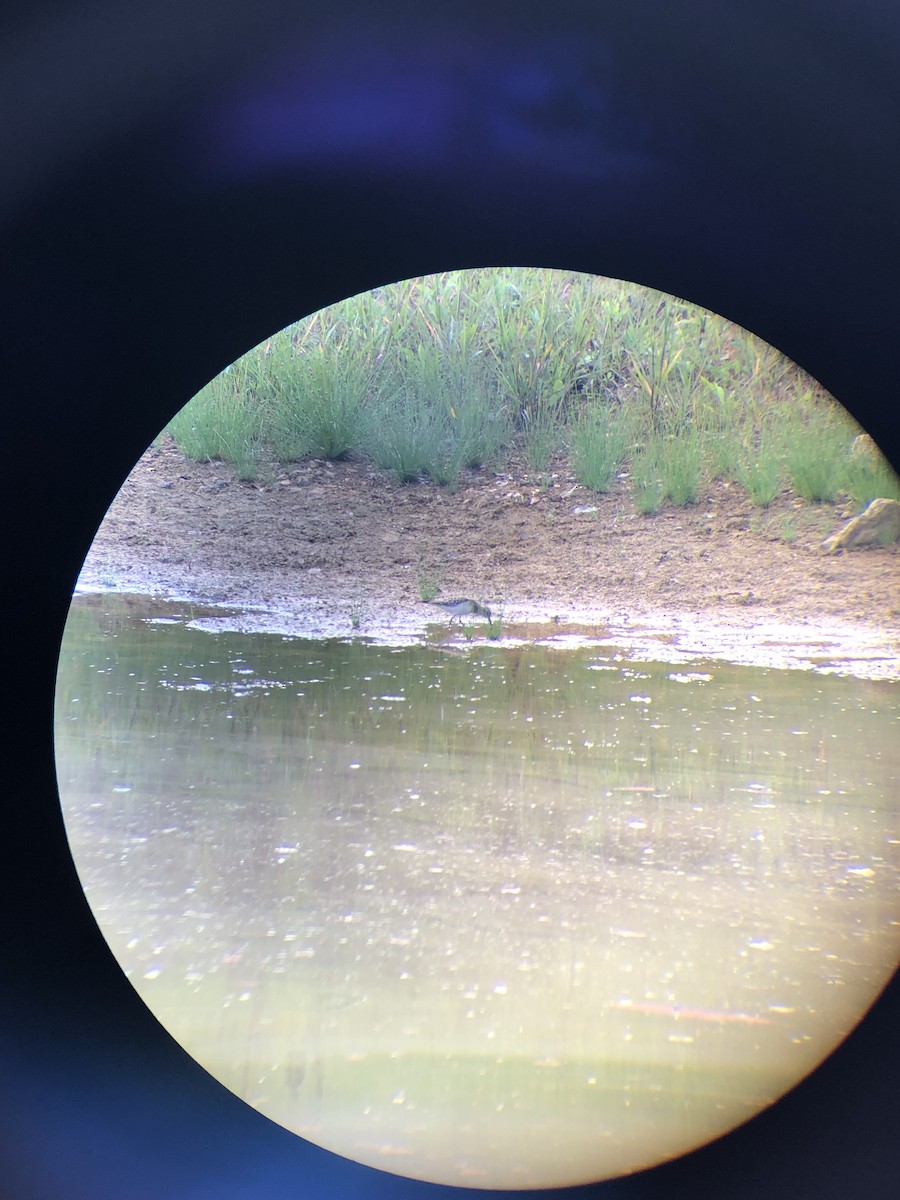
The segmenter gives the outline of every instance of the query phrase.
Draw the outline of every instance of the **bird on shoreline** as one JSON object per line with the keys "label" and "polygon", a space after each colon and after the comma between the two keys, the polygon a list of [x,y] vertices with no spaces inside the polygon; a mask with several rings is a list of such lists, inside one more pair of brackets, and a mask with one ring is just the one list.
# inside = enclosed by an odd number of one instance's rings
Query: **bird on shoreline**
{"label": "bird on shoreline", "polygon": [[427,602],[450,613],[450,625],[457,619],[462,625],[462,617],[466,615],[476,615],[486,617],[489,622],[493,619],[490,609],[469,598],[460,598],[446,601],[431,600]]}

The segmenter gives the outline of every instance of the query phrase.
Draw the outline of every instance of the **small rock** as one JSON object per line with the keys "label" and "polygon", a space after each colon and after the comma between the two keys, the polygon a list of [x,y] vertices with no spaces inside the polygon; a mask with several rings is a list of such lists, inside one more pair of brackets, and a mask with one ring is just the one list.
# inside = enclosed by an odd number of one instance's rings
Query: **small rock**
{"label": "small rock", "polygon": [[889,544],[900,539],[900,501],[884,498],[878,498],[871,501],[864,511],[852,519],[837,533],[825,539],[821,544],[822,549],[827,553],[833,554],[856,546],[869,545],[876,543]]}

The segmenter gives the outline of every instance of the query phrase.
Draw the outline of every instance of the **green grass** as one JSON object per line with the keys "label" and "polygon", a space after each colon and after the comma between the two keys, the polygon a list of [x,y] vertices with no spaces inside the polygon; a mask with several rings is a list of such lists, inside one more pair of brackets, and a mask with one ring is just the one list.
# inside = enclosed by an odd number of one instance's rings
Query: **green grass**
{"label": "green grass", "polygon": [[272,364],[269,401],[271,410],[269,433],[273,453],[282,463],[310,456],[335,461],[345,458],[359,446],[362,422],[373,380],[373,366],[367,357],[356,355],[346,336],[325,339],[317,345],[301,349],[285,338],[280,339],[279,352],[280,362]]}
{"label": "green grass", "polygon": [[598,332],[597,309],[590,289],[573,286],[572,278],[555,272],[503,271],[486,274],[488,287],[478,291],[481,352],[487,357],[500,389],[511,407],[515,424],[523,430],[548,418],[558,424],[564,420],[594,335]]}
{"label": "green grass", "polygon": [[623,467],[630,464],[635,505],[642,513],[696,502],[707,480],[720,479],[741,483],[757,506],[764,507],[787,485],[806,500],[829,500],[845,492],[861,507],[877,495],[900,496],[898,478],[879,456],[851,454],[858,427],[807,374],[753,335],[693,304],[621,281],[538,268],[502,268],[441,273],[385,286],[335,304],[276,333],[210,382],[166,427],[184,452],[195,459],[226,459],[242,478],[253,478],[273,462],[362,456],[407,484],[427,478],[452,490],[465,470],[501,466],[512,450],[523,456],[531,472],[543,474],[562,453],[579,482],[599,493],[610,488]]}
{"label": "green grass", "polygon": [[664,496],[678,506],[685,506],[697,502],[702,481],[703,463],[702,442],[696,434],[685,431],[658,444],[654,452],[660,466]]}
{"label": "green grass", "polygon": [[793,543],[797,537],[797,530],[796,521],[791,515],[784,515],[781,521],[780,536],[782,541],[787,544]]}
{"label": "green grass", "polygon": [[816,422],[795,417],[787,423],[784,434],[784,456],[792,488],[797,495],[810,502],[833,501],[844,488],[847,478],[850,438],[848,429],[828,420]]}
{"label": "green grass", "polygon": [[609,490],[630,446],[631,432],[629,418],[615,405],[604,404],[587,409],[570,427],[569,438],[572,470],[579,483],[601,493]]}
{"label": "green grass", "polygon": [[420,560],[417,566],[417,583],[420,599],[425,602],[429,602],[435,599],[441,589],[442,577],[440,571],[433,569]]}
{"label": "green grass", "polygon": [[374,398],[367,411],[365,428],[363,432],[367,455],[376,465],[393,474],[400,483],[410,483],[429,475],[440,483],[448,480],[446,420],[440,411],[413,393],[393,391]]}
{"label": "green grass", "polygon": [[655,445],[643,447],[632,459],[632,484],[633,500],[638,511],[644,515],[653,515],[659,510],[665,498],[665,487],[663,479],[663,465],[661,461],[659,448]]}
{"label": "green grass", "polygon": [[522,430],[521,439],[525,460],[530,471],[537,475],[548,470],[554,456],[562,446],[562,430],[559,422],[552,414],[538,410],[522,418]]}
{"label": "green grass", "polygon": [[781,487],[782,463],[778,444],[771,433],[766,432],[760,435],[754,444],[742,448],[737,473],[739,481],[746,489],[753,503],[759,507],[767,507],[778,494]]}
{"label": "green grass", "polygon": [[860,511],[876,498],[886,498],[900,501],[900,479],[885,459],[873,460],[851,457],[845,468],[845,483],[848,493]]}
{"label": "green grass", "polygon": [[172,419],[167,428],[186,455],[196,461],[222,460],[232,462],[240,479],[255,478],[261,460],[263,437],[263,411],[259,403],[255,376],[249,364],[240,359],[234,366],[217,376],[186,406]]}
{"label": "green grass", "polygon": [[712,479],[734,480],[741,477],[744,465],[742,445],[739,438],[726,430],[703,430],[698,433],[703,445],[703,458],[708,476]]}

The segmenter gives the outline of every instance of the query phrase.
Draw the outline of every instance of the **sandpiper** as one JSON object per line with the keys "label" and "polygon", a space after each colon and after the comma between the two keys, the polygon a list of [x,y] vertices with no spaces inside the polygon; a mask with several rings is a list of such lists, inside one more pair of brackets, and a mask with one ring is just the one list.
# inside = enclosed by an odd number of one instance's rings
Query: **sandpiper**
{"label": "sandpiper", "polygon": [[460,598],[452,600],[444,601],[433,600],[427,602],[444,609],[451,614],[450,623],[458,619],[461,625],[463,615],[476,615],[486,617],[489,622],[493,618],[490,609],[469,598]]}

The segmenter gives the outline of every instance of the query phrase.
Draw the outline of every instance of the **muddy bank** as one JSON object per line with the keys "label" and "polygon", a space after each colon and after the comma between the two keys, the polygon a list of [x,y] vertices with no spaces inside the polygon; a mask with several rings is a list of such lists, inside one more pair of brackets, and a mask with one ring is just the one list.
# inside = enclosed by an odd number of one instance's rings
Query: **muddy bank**
{"label": "muddy bank", "polygon": [[449,647],[470,645],[464,632],[420,598],[424,585],[439,587],[438,598],[466,595],[488,604],[501,620],[503,642],[593,643],[626,654],[688,663],[714,657],[740,663],[838,670],[873,678],[900,677],[900,546],[875,546],[833,556],[823,554],[820,543],[853,513],[840,505],[808,505],[787,494],[763,511],[754,509],[738,486],[715,482],[697,505],[645,517],[634,511],[625,477],[609,495],[598,496],[582,488],[562,469],[534,479],[524,470],[472,472],[454,494],[428,483],[402,486],[362,463],[306,463],[272,470],[264,482],[241,483],[226,463],[191,463],[168,441],[146,453],[113,503],[84,566],[80,587],[226,606],[215,614],[196,617],[208,627],[268,630],[315,638],[360,636],[395,645],[430,637]]}

